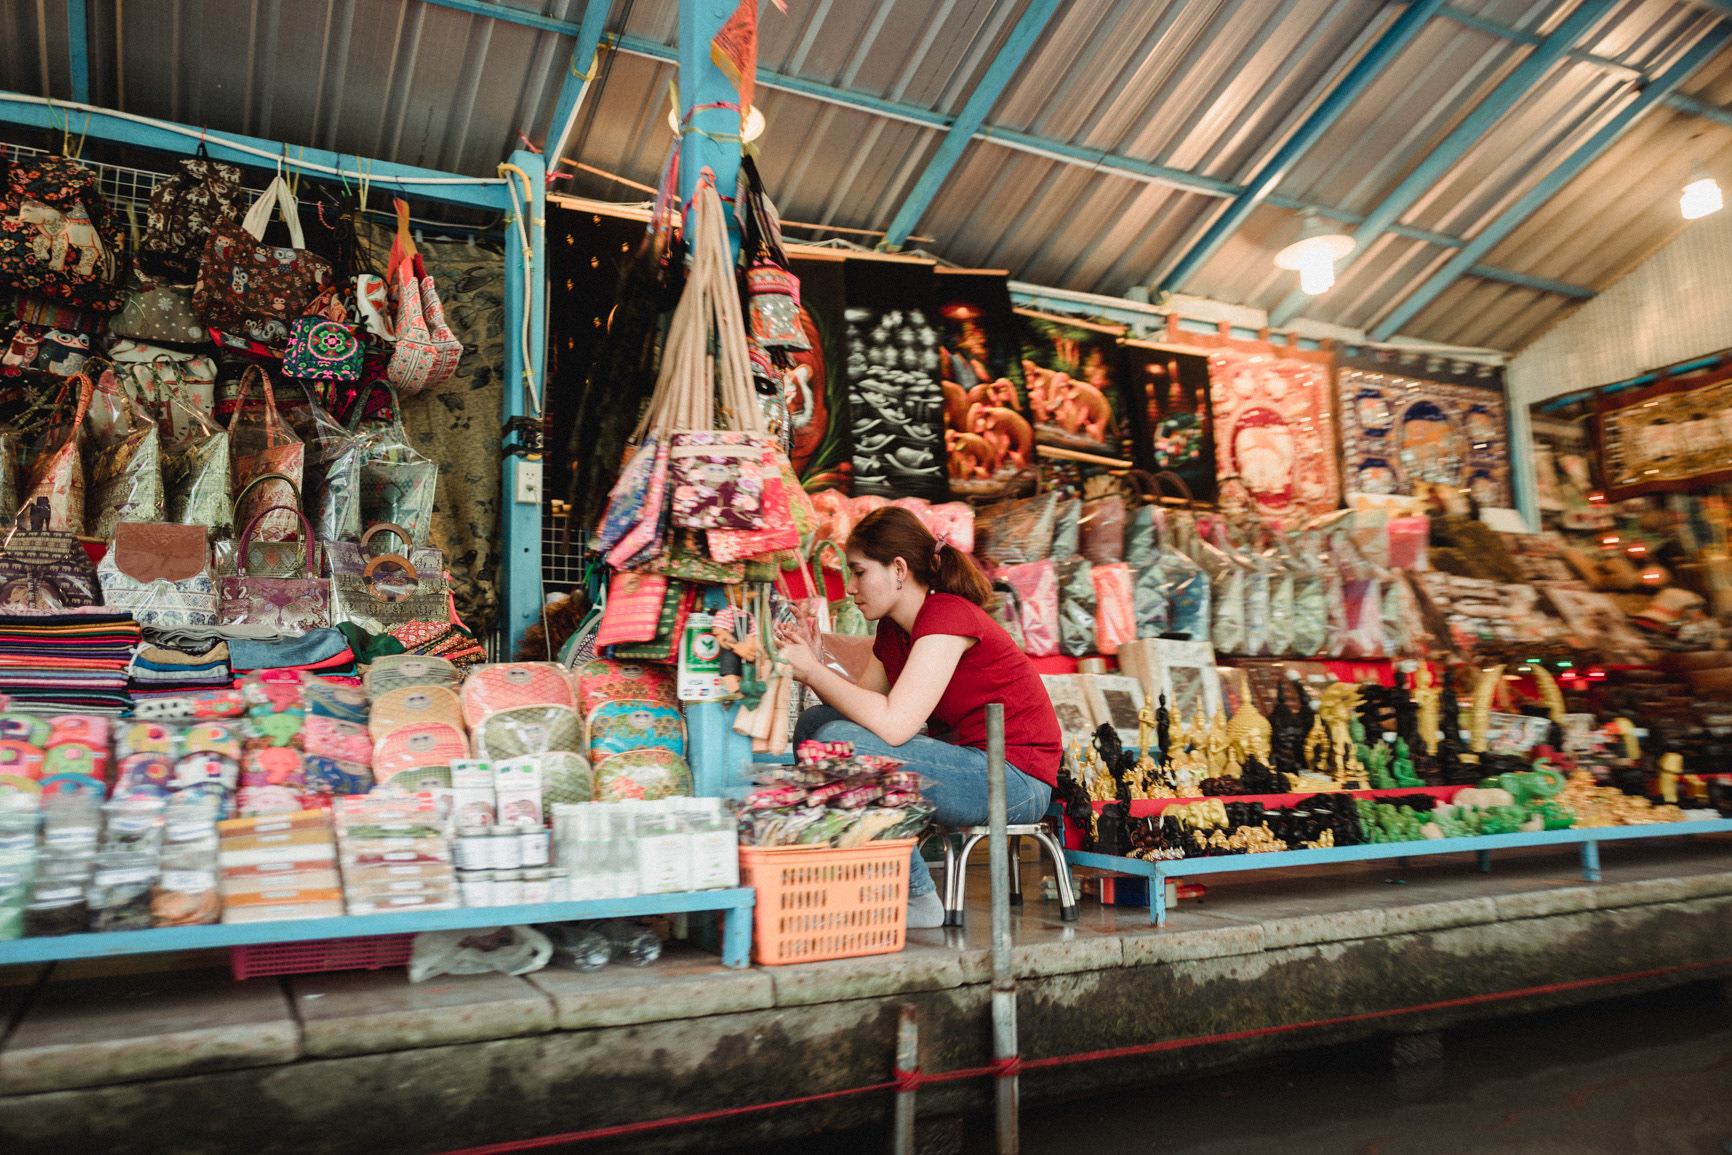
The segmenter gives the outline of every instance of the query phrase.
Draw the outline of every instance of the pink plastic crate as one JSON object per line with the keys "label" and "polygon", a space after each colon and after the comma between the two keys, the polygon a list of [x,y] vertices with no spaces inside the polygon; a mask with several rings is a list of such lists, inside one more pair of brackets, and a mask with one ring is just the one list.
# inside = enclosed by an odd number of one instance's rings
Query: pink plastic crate
{"label": "pink plastic crate", "polygon": [[411,955],[414,934],[390,934],[323,940],[235,946],[230,948],[232,973],[237,980],[253,977],[304,974],[351,970],[371,970],[408,965]]}

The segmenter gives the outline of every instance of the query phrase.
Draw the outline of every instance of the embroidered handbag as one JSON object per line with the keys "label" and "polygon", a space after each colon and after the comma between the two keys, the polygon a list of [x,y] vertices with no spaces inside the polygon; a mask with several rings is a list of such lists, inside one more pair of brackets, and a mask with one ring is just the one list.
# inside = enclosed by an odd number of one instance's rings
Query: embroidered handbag
{"label": "embroidered handbag", "polygon": [[448,724],[432,722],[400,728],[375,745],[372,754],[372,768],[375,779],[380,785],[389,783],[398,776],[430,767],[449,767],[451,762],[469,758],[469,745],[463,732]]}
{"label": "embroidered handbag", "polygon": [[426,271],[423,256],[418,253],[413,257],[414,272],[420,282],[422,312],[429,339],[438,357],[431,379],[425,389],[442,383],[455,373],[464,351],[462,343],[447,325],[433,277]]}
{"label": "embroidered handbag", "polygon": [[395,323],[396,340],[387,371],[388,380],[404,395],[415,395],[432,385],[439,362],[439,352],[434,344],[423,316],[420,281],[415,277],[411,261],[404,261],[397,268],[395,289],[398,305]]}
{"label": "embroidered handbag", "polygon": [[116,335],[128,339],[155,343],[178,344],[203,343],[209,339],[208,332],[193,311],[190,287],[154,283],[141,280],[140,287],[131,292],[109,325]]}
{"label": "embroidered handbag", "polygon": [[809,350],[811,346],[800,318],[800,283],[791,271],[783,245],[775,206],[766,194],[754,161],[747,157],[742,159],[741,170],[749,211],[743,214],[746,226],[741,249],[751,257],[745,280],[752,340],[765,349]]}
{"label": "embroidered handbag", "polygon": [[649,800],[677,796],[690,796],[693,791],[691,771],[684,758],[661,747],[650,747],[612,755],[594,763],[594,796],[597,801]]}
{"label": "embroidered handbag", "polygon": [[392,317],[388,282],[377,274],[363,273],[354,277],[354,289],[357,307],[365,331],[384,342],[395,342],[396,330]]}
{"label": "embroidered handbag", "polygon": [[120,522],[116,527],[113,542],[97,569],[105,605],[131,614],[141,625],[162,627],[218,625],[218,599],[215,584],[208,570],[207,539],[204,527],[146,523]]}
{"label": "embroidered handbag", "polygon": [[[203,252],[193,300],[197,315],[210,327],[235,333],[279,351],[287,342],[291,325],[334,280],[332,268],[324,258],[305,249],[296,202],[285,181],[279,175],[256,201],[240,224],[225,223],[212,228]],[[262,244],[274,204],[280,207],[292,244],[287,248]]]}
{"label": "embroidered handbag", "polygon": [[756,530],[738,530],[716,529],[708,531],[707,539],[712,557],[719,562],[735,561],[783,550],[799,550],[801,543],[801,536],[795,524],[786,484],[777,461],[778,452],[766,449],[762,461],[765,476],[763,505],[764,527]]}
{"label": "embroidered handbag", "polygon": [[[291,505],[299,509],[306,448],[297,435],[280,420],[269,376],[256,365],[248,366],[240,380],[239,397],[229,425],[232,483],[236,498],[234,512],[235,523],[245,525],[260,510]],[[285,539],[298,528],[293,517],[279,511],[262,523],[259,533],[266,539]],[[250,385],[255,379],[263,386],[264,406],[260,416],[249,413],[245,402]],[[270,483],[253,488],[251,482],[269,476],[275,478]]]}
{"label": "embroidered handbag", "polygon": [[55,403],[57,409],[63,402],[67,389],[78,388],[75,411],[70,423],[51,426],[31,467],[21,494],[17,521],[30,529],[80,533],[84,530],[85,491],[84,474],[80,458],[81,433],[93,393],[92,383],[87,376],[78,373],[63,387]]}
{"label": "embroidered handbag", "polygon": [[586,718],[606,704],[625,701],[673,707],[678,705],[673,673],[665,667],[644,662],[596,659],[582,666],[579,675],[579,692],[582,710]]}
{"label": "embroidered handbag", "polygon": [[14,526],[0,541],[0,605],[8,609],[60,610],[95,605],[100,601],[100,588],[95,568],[83,546],[74,534],[51,531],[36,531]]}
{"label": "embroidered handbag", "polygon": [[597,648],[627,643],[651,641],[655,636],[663,602],[671,585],[680,585],[662,576],[616,571],[609,580],[607,598],[596,640]]}
{"label": "embroidered handbag", "polygon": [[124,299],[122,255],[125,238],[121,225],[100,191],[95,173],[67,157],[53,156],[8,161],[0,155],[0,283],[27,295],[103,312],[117,311]]}
{"label": "embroidered handbag", "polygon": [[30,373],[38,373],[54,377],[67,377],[82,371],[91,353],[91,337],[75,331],[50,328],[24,321],[18,321],[11,327],[4,352],[0,354],[0,376],[15,377]]}
{"label": "embroidered handbag", "polygon": [[[240,218],[241,171],[235,166],[210,160],[202,141],[195,157],[178,160],[178,172],[158,183],[150,198],[145,232],[137,244],[138,264],[153,275],[189,284],[198,276],[201,255],[213,227],[232,224]],[[188,340],[204,340],[203,335]]]}
{"label": "embroidered handbag", "polygon": [[302,316],[292,322],[283,368],[284,375],[293,377],[335,381],[356,381],[360,379],[365,347],[356,326],[321,316]]}
{"label": "embroidered handbag", "polygon": [[[221,578],[219,614],[223,625],[253,624],[277,626],[282,632],[297,634],[331,625],[330,582],[318,576],[317,567],[306,547],[312,542],[310,525],[297,508],[289,510],[303,523],[303,543],[255,542],[254,532],[268,510],[256,515],[240,535],[237,563],[238,575]],[[274,552],[291,553],[297,562],[305,558],[304,576],[277,576],[282,564],[269,565],[270,576],[255,575],[252,564],[261,556]]]}
{"label": "embroidered handbag", "polygon": [[606,554],[607,563],[617,569],[626,569],[663,553],[662,539],[670,447],[664,442],[658,443],[651,440],[644,444],[653,446],[655,456],[650,468],[647,487],[642,496],[642,516]]}
{"label": "embroidered handbag", "polygon": [[680,641],[697,595],[697,588],[684,582],[672,581],[660,607],[654,636],[646,642],[614,646],[610,652],[616,658],[663,662],[670,662],[677,659]]}
{"label": "embroidered handbag", "polygon": [[369,732],[374,741],[381,741],[395,731],[408,726],[432,722],[441,722],[464,730],[462,706],[455,691],[443,685],[402,686],[373,698],[368,723]]}

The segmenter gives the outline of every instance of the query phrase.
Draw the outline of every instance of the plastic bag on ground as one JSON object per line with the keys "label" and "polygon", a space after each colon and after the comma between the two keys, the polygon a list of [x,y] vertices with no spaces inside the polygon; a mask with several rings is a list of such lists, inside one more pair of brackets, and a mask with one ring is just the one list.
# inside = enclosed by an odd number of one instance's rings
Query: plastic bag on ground
{"label": "plastic bag on ground", "polygon": [[553,956],[553,943],[544,933],[527,926],[504,926],[495,928],[422,932],[415,935],[408,971],[412,984],[442,974],[463,975],[496,972],[511,975],[521,975],[542,969]]}

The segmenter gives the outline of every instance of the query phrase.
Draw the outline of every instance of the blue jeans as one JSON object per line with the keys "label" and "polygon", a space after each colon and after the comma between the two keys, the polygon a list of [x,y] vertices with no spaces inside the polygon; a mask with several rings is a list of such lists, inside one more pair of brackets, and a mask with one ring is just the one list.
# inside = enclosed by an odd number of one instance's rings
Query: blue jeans
{"label": "blue jeans", "polygon": [[[923,791],[927,800],[937,808],[931,820],[948,827],[988,824],[986,754],[981,750],[956,745],[921,735],[900,746],[892,746],[866,728],[848,720],[833,707],[821,705],[804,711],[798,721],[794,735],[796,743],[808,739],[853,742],[857,753],[894,757],[907,762],[907,767],[936,783]],[[1052,787],[1006,763],[1007,823],[1037,823],[1048,807]],[[913,897],[934,893],[937,886],[917,848],[911,858],[909,894]]]}

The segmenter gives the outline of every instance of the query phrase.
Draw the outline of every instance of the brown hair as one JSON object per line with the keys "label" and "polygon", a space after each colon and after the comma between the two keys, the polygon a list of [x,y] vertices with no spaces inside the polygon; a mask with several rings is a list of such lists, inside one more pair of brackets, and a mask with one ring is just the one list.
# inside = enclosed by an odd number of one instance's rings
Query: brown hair
{"label": "brown hair", "polygon": [[948,543],[941,544],[916,515],[903,507],[889,506],[871,512],[857,523],[848,539],[847,548],[889,567],[898,556],[906,562],[912,578],[933,592],[952,594],[983,606],[991,594],[991,584],[970,557]]}

